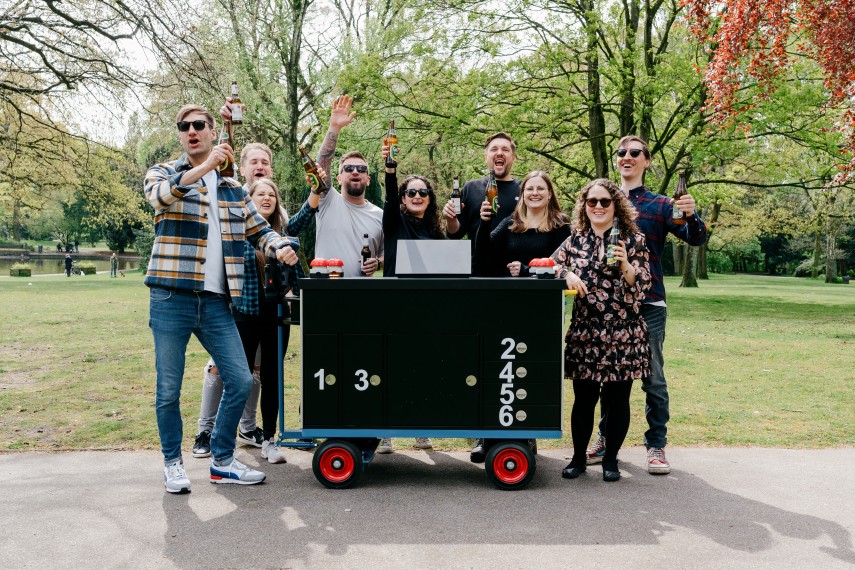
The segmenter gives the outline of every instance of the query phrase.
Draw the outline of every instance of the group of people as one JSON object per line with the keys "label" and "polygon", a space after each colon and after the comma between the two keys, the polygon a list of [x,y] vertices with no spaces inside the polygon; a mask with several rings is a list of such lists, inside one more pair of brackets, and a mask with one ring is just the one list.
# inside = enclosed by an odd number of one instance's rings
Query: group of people
{"label": "group of people", "polygon": [[[277,360],[288,346],[288,326],[278,347],[277,320],[263,289],[265,257],[272,256],[300,272],[297,260],[298,237],[315,219],[317,257],[345,259],[344,277],[395,276],[398,239],[471,239],[474,276],[527,277],[531,258],[553,257],[568,288],[577,292],[565,353],[565,375],[572,379],[575,397],[571,421],[574,455],[562,476],[575,479],[591,464],[602,462],[604,481],[620,479],[616,458],[629,427],[629,396],[633,380],[641,380],[646,395],[648,472],[658,474],[671,471],[665,455],[668,396],[662,364],[665,323],[665,296],[660,259],[668,232],[695,246],[705,242],[706,230],[688,193],[673,204],[669,198],[649,192],[642,183],[651,155],[645,141],[631,135],[620,140],[615,159],[621,183],[597,178],[581,190],[571,218],[562,213],[551,177],[541,169],[528,173],[520,183],[511,173],[517,146],[509,135],[500,131],[485,141],[485,161],[492,174],[464,184],[459,214],[451,200],[441,206],[429,177],[409,175],[399,182],[396,162],[385,160],[385,204],[382,210],[364,198],[370,180],[368,162],[360,152],[346,152],[340,159],[336,182],[327,192],[315,187],[293,218],[280,205],[278,186],[272,181],[271,150],[261,143],[246,144],[239,157],[244,186],[218,174],[218,165],[235,157],[229,144],[217,144],[214,117],[202,107],[186,104],[177,115],[178,134],[184,153],[179,159],[150,168],[144,190],[155,211],[155,241],[145,282],[150,288],[150,324],[154,337],[157,376],[156,411],[164,461],[164,479],[167,492],[180,493],[190,489],[181,453],[182,428],[179,401],[187,343],[192,332],[212,357],[204,370],[202,408],[192,455],[211,458],[211,482],[251,484],[263,482],[265,475],[234,458],[236,441],[262,448],[262,457],[273,463],[286,462],[275,437],[278,412]],[[324,177],[330,168],[341,130],[355,119],[350,97],[336,99],[317,163]],[[612,255],[619,267],[607,263],[607,239],[616,218],[621,238]],[[478,439],[469,456],[473,462],[483,462],[491,442]],[[598,437],[590,446],[596,401],[602,401]],[[687,224],[674,224],[671,211],[675,206],[686,216]],[[484,198],[492,180],[499,191],[492,203]],[[377,453],[391,453],[392,441],[383,439]],[[432,448],[429,438],[418,438],[415,447]],[[219,111],[223,120],[231,119],[228,103]],[[262,426],[257,427],[255,410],[261,402]],[[370,254],[362,255],[366,235]]]}

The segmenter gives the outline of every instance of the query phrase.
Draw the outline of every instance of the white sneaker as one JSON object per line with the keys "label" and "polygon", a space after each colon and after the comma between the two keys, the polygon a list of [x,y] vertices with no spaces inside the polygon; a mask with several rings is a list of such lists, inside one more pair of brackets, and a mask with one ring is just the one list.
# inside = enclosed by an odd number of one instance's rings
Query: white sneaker
{"label": "white sneaker", "polygon": [[274,438],[269,438],[271,439],[263,441],[261,454],[262,458],[266,458],[270,464],[284,463],[287,462],[285,455],[278,446]]}
{"label": "white sneaker", "polygon": [[265,480],[266,476],[263,472],[252,469],[233,458],[230,464],[226,465],[216,465],[212,459],[210,470],[210,479],[212,483],[223,484],[229,483],[233,484],[250,485],[261,483]]}
{"label": "white sneaker", "polygon": [[388,454],[393,452],[391,438],[383,438],[380,443],[375,453],[382,454]]}
{"label": "white sneaker", "polygon": [[164,481],[167,492],[176,494],[189,493],[191,484],[186,474],[182,461],[180,460],[170,465],[164,467]]}
{"label": "white sneaker", "polygon": [[432,442],[430,438],[422,437],[424,438],[415,438],[414,448],[418,449],[422,449],[424,450],[433,449]]}

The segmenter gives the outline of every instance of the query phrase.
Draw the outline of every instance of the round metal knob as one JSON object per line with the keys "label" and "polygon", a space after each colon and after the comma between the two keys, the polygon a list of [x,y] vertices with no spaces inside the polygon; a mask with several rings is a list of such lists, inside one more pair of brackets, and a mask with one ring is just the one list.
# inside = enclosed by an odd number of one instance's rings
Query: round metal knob
{"label": "round metal knob", "polygon": [[373,386],[378,386],[381,382],[381,378],[377,375],[372,375],[369,379],[370,384]]}
{"label": "round metal knob", "polygon": [[515,416],[518,421],[524,421],[527,417],[526,411],[520,410],[516,412]]}
{"label": "round metal knob", "polygon": [[527,396],[527,392],[525,389],[521,388],[516,391],[516,395],[517,399],[522,400],[524,400]]}
{"label": "round metal knob", "polygon": [[465,381],[467,385],[471,387],[476,385],[477,383],[477,378],[473,375],[468,375]]}
{"label": "round metal knob", "polygon": [[515,373],[518,378],[525,378],[527,374],[527,369],[524,367],[518,367]]}
{"label": "round metal knob", "polygon": [[336,382],[336,377],[332,374],[327,374],[324,379],[326,384],[331,386],[335,384]]}
{"label": "round metal knob", "polygon": [[527,347],[526,343],[522,342],[518,342],[520,343],[517,343],[516,348],[517,352],[521,354],[525,353],[527,351]]}

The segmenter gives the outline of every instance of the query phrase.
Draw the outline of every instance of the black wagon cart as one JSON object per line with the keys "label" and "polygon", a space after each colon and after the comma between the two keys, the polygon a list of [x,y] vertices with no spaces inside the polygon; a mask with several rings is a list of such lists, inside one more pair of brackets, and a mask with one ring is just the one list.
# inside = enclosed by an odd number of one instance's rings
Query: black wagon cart
{"label": "black wagon cart", "polygon": [[514,490],[524,488],[535,474],[536,457],[529,440],[562,437],[564,280],[546,279],[483,279],[475,278],[343,279],[304,279],[300,281],[301,370],[302,394],[300,431],[280,431],[280,438],[323,438],[315,452],[312,469],[319,482],[330,488],[352,487],[371,461],[381,438],[413,437],[486,438],[490,444],[485,463],[487,476],[499,489]]}

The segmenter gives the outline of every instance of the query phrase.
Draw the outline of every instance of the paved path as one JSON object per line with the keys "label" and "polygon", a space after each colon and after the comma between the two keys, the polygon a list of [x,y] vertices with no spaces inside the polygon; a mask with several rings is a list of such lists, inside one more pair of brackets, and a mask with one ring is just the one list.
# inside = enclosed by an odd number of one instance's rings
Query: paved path
{"label": "paved path", "polygon": [[[599,466],[573,482],[559,478],[566,461],[560,451],[541,452],[533,485],[521,492],[496,491],[465,453],[400,452],[378,458],[353,490],[333,491],[322,488],[311,473],[311,453],[288,450],[288,465],[263,465],[269,481],[255,488],[207,483],[207,460],[187,459],[193,490],[189,495],[169,495],[162,490],[159,454],[151,452],[104,452],[0,455],[3,490],[0,500],[0,568],[330,568],[537,568],[855,568],[855,449],[816,450],[668,448],[675,469],[670,476],[649,476],[644,469],[643,448],[621,450],[623,480],[615,484],[603,483]],[[260,466],[257,449],[238,455]]]}

